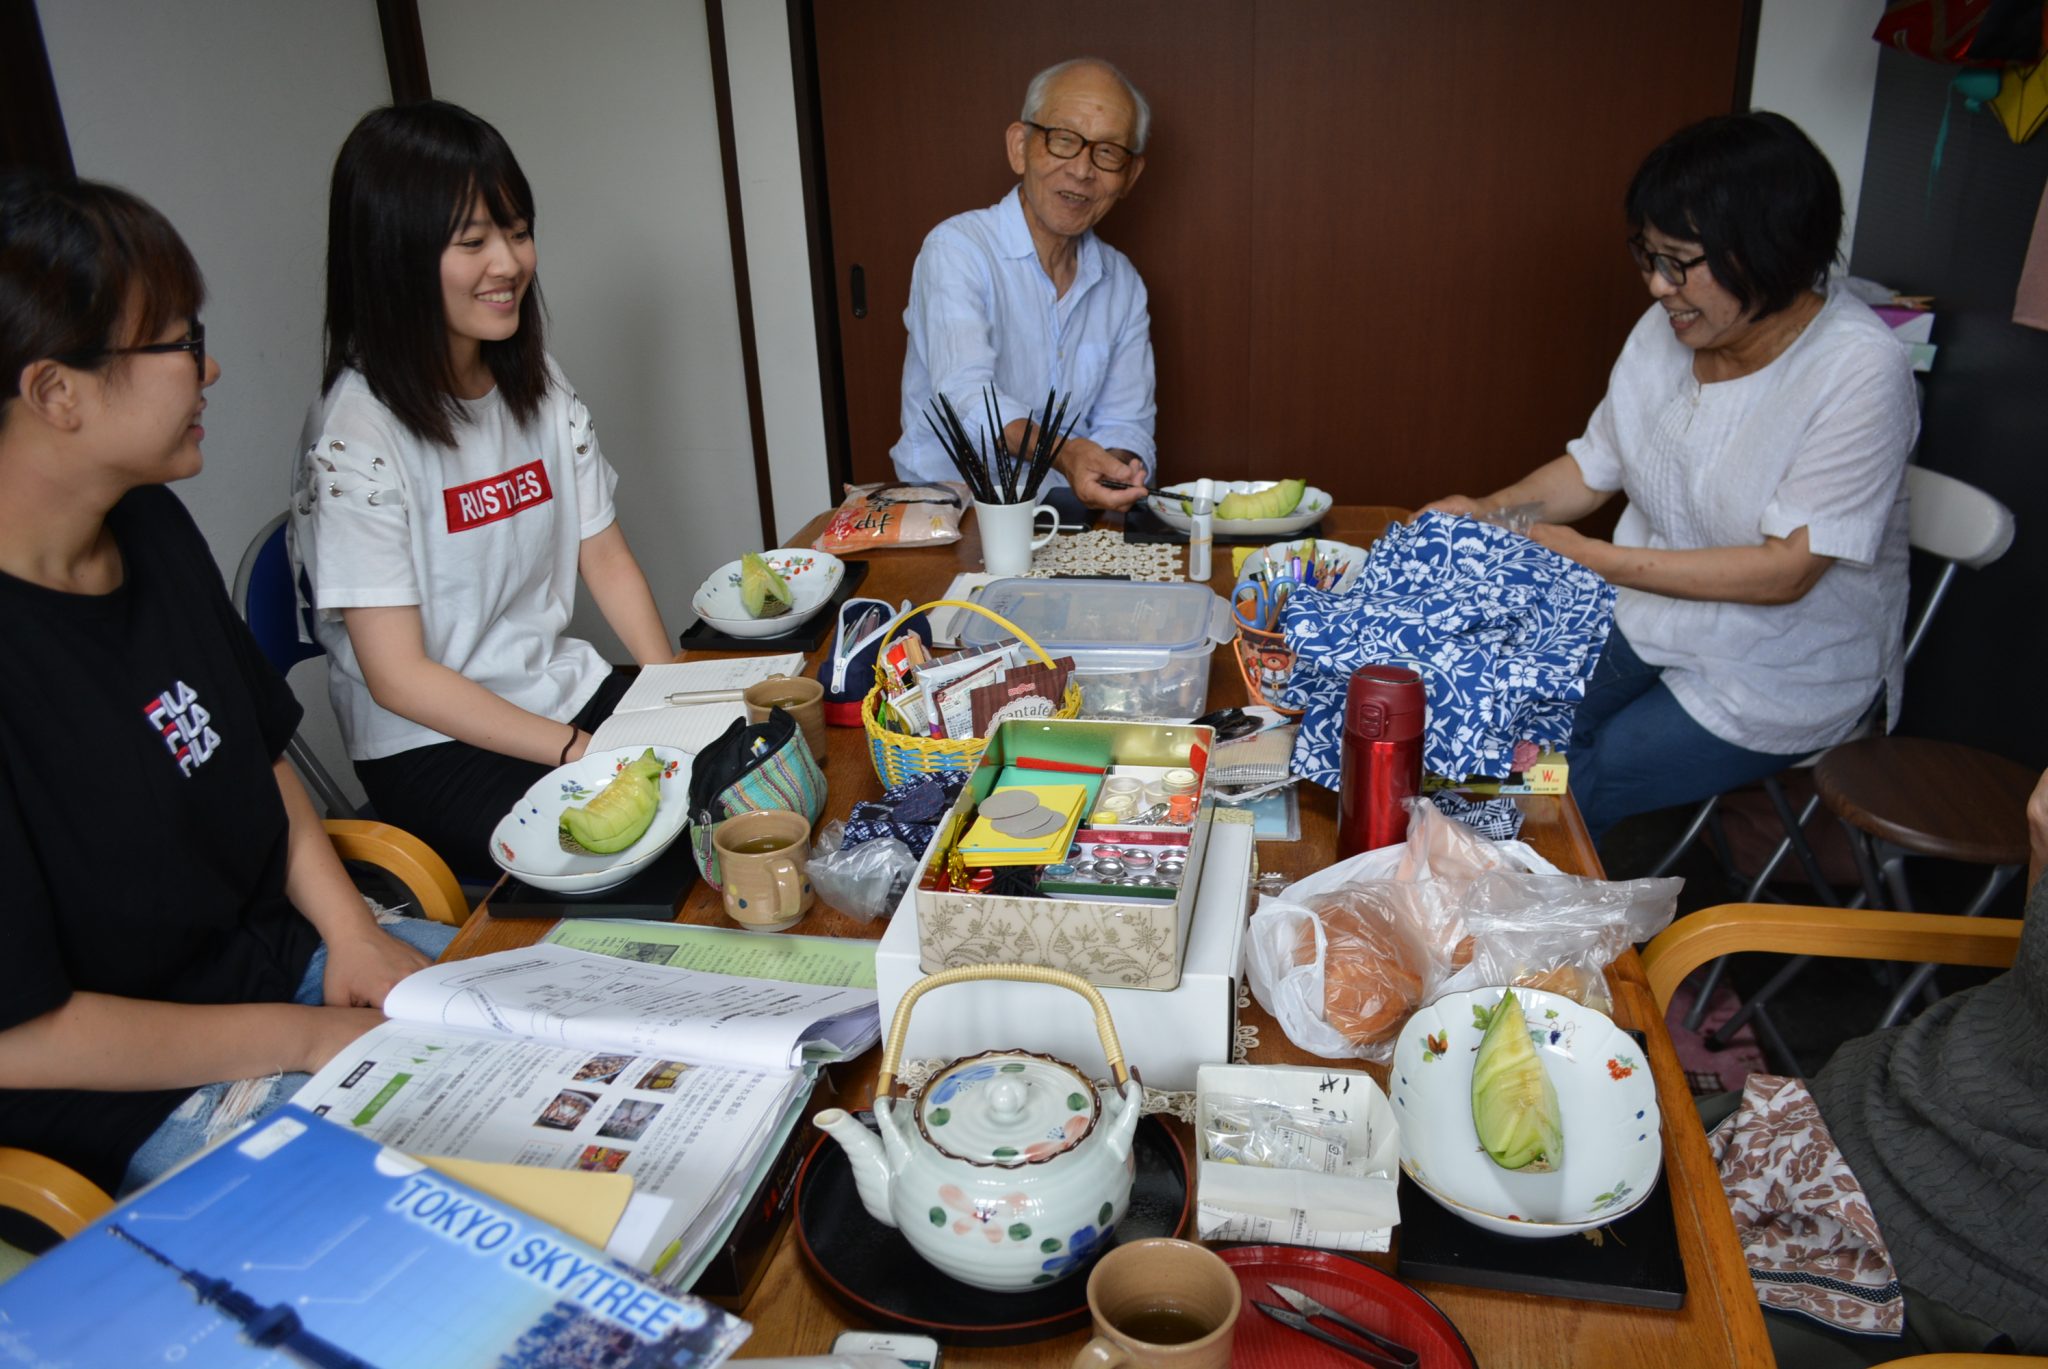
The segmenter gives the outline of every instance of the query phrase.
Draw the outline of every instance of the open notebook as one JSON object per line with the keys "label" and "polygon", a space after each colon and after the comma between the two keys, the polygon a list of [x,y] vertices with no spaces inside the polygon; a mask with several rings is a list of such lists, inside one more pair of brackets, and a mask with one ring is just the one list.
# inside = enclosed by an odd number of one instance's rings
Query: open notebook
{"label": "open notebook", "polygon": [[719,737],[734,720],[746,716],[740,693],[749,686],[771,677],[800,673],[804,657],[792,652],[766,656],[723,658],[644,667],[615,710],[593,735],[590,750],[642,745],[668,745],[696,754]]}

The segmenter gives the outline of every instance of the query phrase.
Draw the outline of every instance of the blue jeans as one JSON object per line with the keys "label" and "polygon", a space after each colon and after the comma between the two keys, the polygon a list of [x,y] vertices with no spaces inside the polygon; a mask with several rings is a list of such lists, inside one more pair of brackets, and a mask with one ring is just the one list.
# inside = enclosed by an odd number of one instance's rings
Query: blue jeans
{"label": "blue jeans", "polygon": [[1718,738],[1692,719],[1661,679],[1662,668],[1644,664],[1618,630],[1612,631],[1576,715],[1568,759],[1570,788],[1596,841],[1617,821],[1633,814],[1686,804],[1765,778],[1797,763],[1806,753],[1780,754],[1751,751]]}
{"label": "blue jeans", "polygon": [[[133,1155],[117,1195],[122,1196],[162,1175],[238,1124],[267,1115],[292,1097],[311,1077],[304,1072],[290,1072],[255,1080],[218,1082],[201,1087],[185,1099]],[[457,928],[417,917],[405,917],[381,929],[431,958],[438,958],[455,935]],[[323,979],[329,953],[324,941],[314,951],[292,1001],[305,1007],[323,1004]]]}

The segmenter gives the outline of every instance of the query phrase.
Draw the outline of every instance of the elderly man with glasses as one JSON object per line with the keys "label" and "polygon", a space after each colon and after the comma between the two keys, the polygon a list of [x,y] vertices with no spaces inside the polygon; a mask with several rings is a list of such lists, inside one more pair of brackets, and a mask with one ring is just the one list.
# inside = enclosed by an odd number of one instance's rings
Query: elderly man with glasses
{"label": "elderly man with glasses", "polygon": [[1076,59],[1041,71],[1028,86],[1021,115],[1005,132],[1006,155],[1021,183],[996,205],[949,218],[928,234],[915,264],[905,320],[908,340],[901,392],[903,433],[891,453],[899,478],[918,482],[958,478],[924,416],[935,395],[945,395],[971,431],[977,431],[984,387],[993,384],[1012,444],[1023,438],[1026,412],[1042,410],[1049,389],[1066,399],[1072,433],[1047,484],[1067,483],[1083,505],[1120,510],[1141,500],[1154,463],[1154,372],[1146,288],[1127,257],[1095,236],[1094,228],[1139,179],[1151,112],[1143,96],[1115,67],[1094,59]]}

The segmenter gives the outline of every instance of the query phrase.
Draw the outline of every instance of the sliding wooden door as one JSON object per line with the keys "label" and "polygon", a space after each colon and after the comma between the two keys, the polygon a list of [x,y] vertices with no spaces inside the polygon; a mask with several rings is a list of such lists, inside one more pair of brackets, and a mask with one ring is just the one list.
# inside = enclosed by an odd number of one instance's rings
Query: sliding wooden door
{"label": "sliding wooden door", "polygon": [[884,479],[895,439],[909,272],[922,236],[945,216],[996,201],[1012,182],[1000,141],[1032,72],[1063,57],[1093,53],[1118,63],[1148,94],[1155,116],[1145,178],[1099,230],[1134,260],[1151,289],[1163,477],[1305,475],[1347,501],[1414,504],[1440,492],[1488,490],[1553,454],[1582,427],[1629,325],[1648,299],[1623,252],[1620,200],[1629,171],[1651,146],[1682,123],[1731,108],[1743,40],[1740,0],[1586,0],[1567,6],[1471,0],[1455,5],[1293,0],[1152,0],[1037,9],[931,0],[819,0],[813,14],[822,149],[852,474]]}

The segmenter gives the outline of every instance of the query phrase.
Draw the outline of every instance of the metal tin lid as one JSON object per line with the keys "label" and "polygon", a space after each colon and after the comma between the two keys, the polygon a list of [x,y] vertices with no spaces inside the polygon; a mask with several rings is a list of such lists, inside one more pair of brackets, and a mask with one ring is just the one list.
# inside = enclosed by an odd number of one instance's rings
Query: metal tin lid
{"label": "metal tin lid", "polygon": [[1102,1108],[1093,1085],[1074,1067],[1051,1056],[1022,1052],[990,1052],[956,1061],[933,1077],[919,1095],[916,1117],[921,1133],[943,1155],[973,1164],[1010,1168],[1043,1162],[1074,1148],[1092,1131]]}

